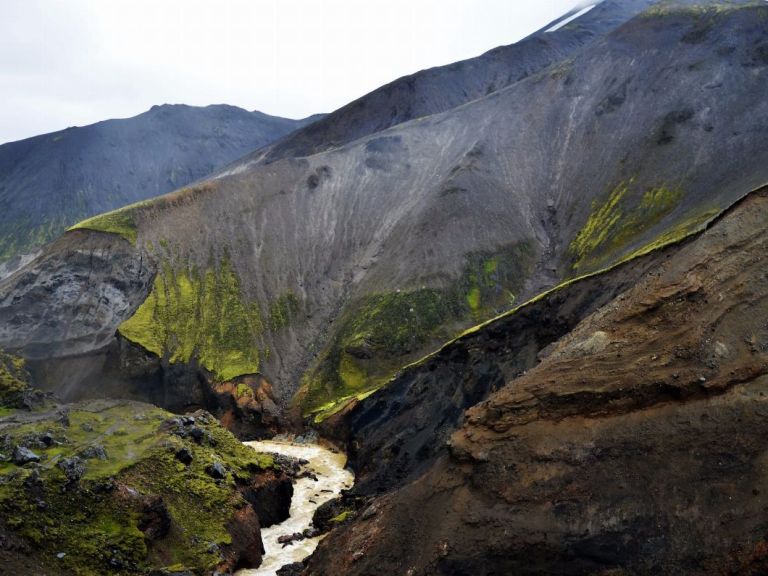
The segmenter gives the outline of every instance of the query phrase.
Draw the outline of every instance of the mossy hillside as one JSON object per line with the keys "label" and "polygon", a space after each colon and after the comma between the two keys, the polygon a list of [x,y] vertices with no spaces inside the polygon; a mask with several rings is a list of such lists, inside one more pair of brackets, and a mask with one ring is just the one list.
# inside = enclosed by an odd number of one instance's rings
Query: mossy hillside
{"label": "mossy hillside", "polygon": [[137,231],[133,208],[124,208],[104,214],[92,217],[84,220],[70,227],[69,230],[87,229],[102,232],[115,234],[123,237],[135,245],[137,238]]}
{"label": "mossy hillside", "polygon": [[462,276],[447,288],[441,289],[422,288],[414,290],[370,295],[349,306],[342,317],[331,341],[321,354],[317,362],[304,376],[301,389],[296,399],[305,415],[313,414],[318,421],[351,398],[362,398],[388,381],[400,367],[432,346],[453,336],[468,322],[490,317],[512,306],[534,261],[533,251],[529,243],[523,242],[498,252],[469,254]]}
{"label": "mossy hillside", "polygon": [[202,193],[212,192],[216,189],[214,183],[205,183],[198,186],[186,187],[160,197],[142,201],[111,211],[88,218],[73,225],[68,230],[80,230],[84,229],[113,234],[123,237],[135,245],[138,237],[137,218],[141,212],[157,212],[190,200]]}
{"label": "mossy hillside", "polygon": [[604,202],[595,201],[592,205],[592,210],[586,222],[571,243],[568,250],[574,271],[592,269],[608,262],[640,236],[658,224],[678,206],[683,196],[683,192],[679,187],[655,186],[640,192],[636,189],[635,179],[619,183],[609,194]]}
{"label": "mossy hillside", "polygon": [[16,407],[25,391],[29,387],[30,377],[26,369],[24,359],[20,357],[8,353],[0,349],[0,408],[5,407]]}
{"label": "mossy hillside", "polygon": [[70,217],[67,213],[58,218],[52,218],[43,224],[36,225],[29,219],[20,220],[6,225],[0,238],[0,264],[14,256],[31,252],[34,248],[42,245],[56,238],[66,230],[67,226],[76,216]]}
{"label": "mossy hillside", "polygon": [[[703,232],[718,218],[725,212],[720,208],[703,208],[691,212],[681,217],[677,224],[659,235],[651,241],[606,267],[571,278],[548,290],[543,292],[511,309],[464,330],[454,337],[446,341],[438,348],[410,363],[402,366],[394,376],[380,386],[357,394],[353,393],[330,401],[311,411],[317,423],[341,411],[353,400],[361,401],[377,392],[399,374],[423,366],[442,351],[459,341],[468,338],[494,324],[500,322],[537,303],[573,285],[593,277],[607,273],[626,263],[654,252],[685,241]],[[749,196],[751,192],[742,198]]]}
{"label": "mossy hillside", "polygon": [[[77,574],[88,575],[147,573],[152,568],[180,564],[200,572],[208,572],[221,562],[221,550],[232,541],[226,527],[235,510],[246,505],[237,489],[237,482],[248,479],[254,472],[273,466],[271,456],[259,454],[244,446],[208,416],[197,415],[195,425],[205,431],[205,439],[199,443],[180,433],[179,419],[152,406],[113,402],[78,405],[69,410],[68,419],[55,414],[49,419],[3,428],[5,446],[20,444],[30,446],[42,459],[40,465],[28,464],[22,467],[6,462],[0,464],[0,508],[6,526],[31,542],[41,555]],[[171,528],[166,536],[148,540],[142,530],[147,498],[160,498],[171,517]],[[95,446],[103,447],[107,459],[84,459],[85,473],[79,481],[69,482],[59,465],[64,459],[82,455],[83,450]],[[228,471],[225,479],[215,481],[205,470],[215,461],[221,462]],[[183,447],[192,455],[192,461],[187,467],[174,456]],[[38,438],[47,432],[55,441],[49,446],[39,443]],[[56,561],[55,554],[66,553],[62,559]]]}
{"label": "mossy hillside", "polygon": [[291,324],[296,317],[300,309],[300,301],[293,291],[289,290],[279,296],[270,306],[269,313],[270,327],[273,331],[277,331]]}
{"label": "mossy hillside", "polygon": [[241,289],[240,279],[225,258],[218,265],[202,272],[194,268],[177,269],[166,263],[162,265],[148,297],[131,317],[118,328],[122,335],[159,356],[168,358],[170,362],[187,362],[196,357],[203,366],[221,380],[228,380],[240,375],[259,372],[261,356],[261,337],[265,328],[258,304],[246,302]]}

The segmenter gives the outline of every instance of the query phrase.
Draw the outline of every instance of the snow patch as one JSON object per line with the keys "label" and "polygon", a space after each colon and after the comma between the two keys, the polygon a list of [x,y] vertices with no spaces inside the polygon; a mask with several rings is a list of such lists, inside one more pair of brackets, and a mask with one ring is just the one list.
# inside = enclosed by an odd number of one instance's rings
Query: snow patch
{"label": "snow patch", "polygon": [[545,29],[545,33],[549,33],[554,32],[560,29],[566,25],[587,13],[594,8],[598,4],[591,4],[572,15],[562,20],[546,30]]}

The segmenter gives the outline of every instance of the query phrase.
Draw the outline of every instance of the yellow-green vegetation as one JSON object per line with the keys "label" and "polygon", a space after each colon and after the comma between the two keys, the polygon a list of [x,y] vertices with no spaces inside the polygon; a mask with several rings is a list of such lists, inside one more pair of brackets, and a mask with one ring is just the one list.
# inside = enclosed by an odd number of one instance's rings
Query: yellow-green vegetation
{"label": "yellow-green vegetation", "polygon": [[249,397],[253,397],[253,391],[250,386],[244,383],[239,383],[236,387],[236,396],[239,400],[239,398]]}
{"label": "yellow-green vegetation", "polygon": [[7,353],[0,348],[0,408],[10,409],[16,407],[22,395],[29,385],[30,377],[25,367],[25,362],[23,358]]}
{"label": "yellow-green vegetation", "polygon": [[554,287],[515,307],[467,329],[444,343],[440,347],[416,360],[402,366],[393,377],[378,386],[359,394],[352,394],[333,399],[307,412],[314,416],[315,422],[320,422],[337,413],[354,400],[360,401],[370,396],[391,382],[397,375],[425,364],[442,351],[463,339],[470,337],[491,325],[506,319],[544,299],[573,285],[593,277],[604,274],[628,262],[653,252],[682,242],[704,231],[724,210],[716,208],[698,210],[684,216],[672,227],[660,234],[655,239],[604,268],[571,278]]}
{"label": "yellow-green vegetation", "polygon": [[[246,505],[236,484],[275,464],[271,457],[248,449],[207,414],[196,413],[194,425],[204,432],[202,440],[194,441],[179,418],[150,405],[101,401],[71,406],[66,419],[55,413],[48,419],[5,427],[3,453],[19,444],[31,448],[41,459],[40,464],[17,465],[0,461],[0,516],[7,527],[34,545],[40,556],[78,575],[146,574],[153,568],[180,564],[197,573],[208,573],[221,562],[220,550],[232,542],[227,527],[235,511]],[[171,520],[168,532],[151,537],[146,534],[148,518],[162,508]],[[78,480],[66,475],[61,464],[76,457],[85,468]],[[214,461],[222,464],[227,471],[224,479],[215,479],[205,471]],[[175,455],[185,449],[192,461],[185,464]],[[103,456],[87,455],[97,447]],[[55,560],[55,555],[63,552],[66,556]]]}
{"label": "yellow-green vegetation", "polygon": [[278,297],[276,301],[271,304],[269,313],[270,321],[270,326],[273,331],[276,331],[291,324],[295,318],[300,308],[300,303],[298,298],[293,292],[289,290]]}
{"label": "yellow-green vegetation", "polygon": [[85,229],[115,234],[123,237],[133,244],[137,242],[137,228],[136,217],[141,211],[153,209],[157,210],[175,205],[192,198],[199,194],[214,191],[216,186],[212,183],[207,182],[197,186],[187,187],[160,197],[142,201],[108,212],[88,218],[71,226],[68,230]]}
{"label": "yellow-green vegetation", "polygon": [[583,227],[569,246],[569,253],[573,260],[573,270],[581,270],[594,268],[609,260],[622,250],[628,247],[635,239],[655,226],[678,206],[683,195],[680,187],[670,188],[662,185],[650,188],[639,194],[633,189],[634,179],[616,185],[603,203],[593,202],[592,211]]}
{"label": "yellow-green vegetation", "polygon": [[119,327],[120,334],[159,356],[168,358],[170,362],[188,362],[194,357],[220,380],[225,381],[240,375],[259,372],[260,352],[258,346],[264,327],[259,306],[255,303],[246,303],[242,294],[240,280],[226,258],[217,265],[203,272],[193,269],[175,269],[165,262],[156,277],[150,294],[134,315]]}
{"label": "yellow-green vegetation", "polygon": [[490,317],[511,306],[534,259],[530,243],[522,242],[494,254],[483,253],[469,254],[463,275],[446,289],[425,288],[371,295],[360,300],[346,310],[330,343],[320,355],[317,362],[304,376],[301,391],[297,398],[305,415],[312,414],[318,422],[351,398],[362,398],[388,381],[403,364],[423,353],[425,349],[449,338],[469,322]]}
{"label": "yellow-green vegetation", "polygon": [[340,524],[344,522],[352,516],[354,512],[352,510],[346,509],[336,516],[330,519],[330,523]]}
{"label": "yellow-green vegetation", "polygon": [[306,395],[303,400],[303,406],[306,412],[315,412],[333,400],[363,393],[380,385],[388,379],[401,362],[401,358],[423,347],[431,337],[440,333],[439,328],[460,313],[458,302],[449,300],[441,291],[426,289],[407,292],[397,292],[368,296],[345,313],[340,329],[314,369],[309,372],[303,383]]}
{"label": "yellow-green vegetation", "polygon": [[133,209],[130,207],[126,207],[100,215],[95,216],[82,221],[70,227],[69,230],[86,229],[109,233],[117,234],[129,240],[132,244],[136,244],[137,232]]}

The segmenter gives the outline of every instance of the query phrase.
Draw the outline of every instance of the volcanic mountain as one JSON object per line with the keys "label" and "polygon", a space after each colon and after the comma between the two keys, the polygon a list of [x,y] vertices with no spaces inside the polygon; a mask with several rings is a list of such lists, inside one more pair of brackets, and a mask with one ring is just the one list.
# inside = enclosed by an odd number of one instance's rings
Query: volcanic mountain
{"label": "volcanic mountain", "polygon": [[265,436],[289,426],[312,426],[347,449],[357,476],[355,489],[337,505],[339,524],[307,566],[293,567],[307,574],[548,574],[763,573],[766,560],[761,400],[766,360],[763,265],[768,159],[768,4],[761,1],[604,1],[561,26],[556,23],[520,42],[468,61],[402,78],[185,188],[80,222],[0,284],[0,347],[25,359],[36,384],[69,400],[95,396],[129,397],[181,412],[206,407],[242,436]]}
{"label": "volcanic mountain", "polygon": [[0,261],[29,251],[61,234],[71,225],[84,218],[165,193],[199,179],[250,151],[267,144],[316,119],[291,120],[224,105],[197,107],[182,105],[161,105],[132,118],[106,121],[83,127],[77,127],[0,145]]}

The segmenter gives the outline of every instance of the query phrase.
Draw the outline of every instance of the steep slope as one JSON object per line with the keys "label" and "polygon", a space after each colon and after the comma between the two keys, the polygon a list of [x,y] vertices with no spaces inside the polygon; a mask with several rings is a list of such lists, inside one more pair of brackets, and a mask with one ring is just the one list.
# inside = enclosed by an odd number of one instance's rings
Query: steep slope
{"label": "steep slope", "polygon": [[[764,272],[768,241],[768,187],[746,198],[702,236],[668,252],[634,284],[581,321],[575,329],[540,354],[541,362],[527,373],[505,381],[489,399],[468,410],[464,425],[450,437],[449,449],[424,474],[398,490],[376,499],[359,517],[324,540],[305,573],[364,575],[387,573],[425,574],[764,574],[767,568],[765,514],[768,477],[765,470],[766,394],[768,390],[768,334],[765,323],[768,288]],[[493,344],[508,327],[495,323],[484,328],[487,363],[498,354]],[[378,452],[374,458],[386,460],[397,453]],[[464,367],[479,375],[482,365]],[[624,275],[619,267],[607,275]]]}
{"label": "steep slope", "polygon": [[511,85],[573,55],[653,4],[653,0],[607,0],[600,2],[590,12],[556,31],[548,32],[549,26],[512,45],[498,47],[478,57],[418,72],[398,79],[348,104],[312,125],[298,131],[272,146],[253,155],[253,159],[267,161],[294,156],[306,156],[341,145],[410,120],[446,111]]}
{"label": "steep slope", "polygon": [[[572,59],[443,114],[411,121],[308,158],[287,158],[266,164],[246,162],[228,168],[225,175],[145,204],[87,221],[43,257],[0,284],[0,345],[32,357],[37,341],[47,341],[32,367],[48,386],[65,389],[70,395],[136,390],[138,380],[153,382],[154,394],[179,399],[181,390],[206,379],[217,384],[250,373],[261,372],[284,407],[302,385],[298,401],[305,414],[324,414],[389,382],[398,369],[466,328],[569,278],[611,265],[639,251],[689,234],[745,193],[768,180],[768,86],[764,2],[708,3],[703,7],[676,3],[649,10],[589,45]],[[89,276],[88,262],[83,258],[73,271],[73,255],[99,245],[103,232],[122,235],[120,249],[135,255],[153,276],[148,284],[133,288],[107,279],[86,285],[76,279]],[[33,280],[48,265],[47,276],[62,279],[61,290],[74,296],[58,313],[46,317],[26,311],[45,306],[48,297]],[[97,318],[102,283],[112,284],[131,295],[121,298],[120,314]],[[149,354],[130,370],[114,370],[136,344]],[[85,299],[93,308],[70,315]],[[99,336],[119,330],[120,337],[109,342]]]}
{"label": "steep slope", "polygon": [[163,104],[133,118],[106,121],[0,145],[0,261],[25,252],[58,236],[69,226],[86,217],[168,192],[210,174],[214,170],[255,149],[270,143],[317,118],[295,121],[223,105],[197,107]]}

